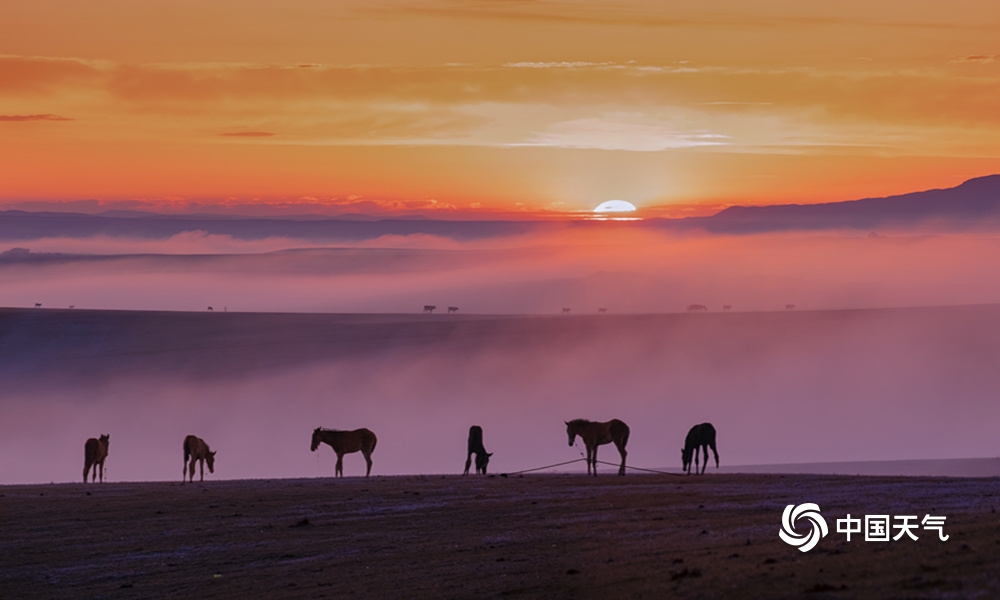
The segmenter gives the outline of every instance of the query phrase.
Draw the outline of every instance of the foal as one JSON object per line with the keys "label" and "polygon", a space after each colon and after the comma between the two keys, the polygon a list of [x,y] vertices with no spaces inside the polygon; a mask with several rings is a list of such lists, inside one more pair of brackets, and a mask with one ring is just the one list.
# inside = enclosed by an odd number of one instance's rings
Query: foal
{"label": "foal", "polygon": [[184,440],[183,444],[184,456],[184,464],[182,468],[182,483],[185,479],[185,473],[189,473],[189,478],[193,483],[193,477],[195,469],[195,463],[198,463],[200,475],[200,480],[204,481],[204,465],[207,463],[210,473],[214,473],[214,459],[217,452],[211,451],[207,443],[202,439],[193,435],[188,435]]}
{"label": "foal", "polygon": [[92,482],[99,477],[99,481],[103,484],[104,462],[108,454],[109,438],[109,434],[103,434],[98,439],[90,438],[85,442],[85,464],[83,472],[83,482],[87,482],[88,473],[93,465],[94,469],[91,481]]}

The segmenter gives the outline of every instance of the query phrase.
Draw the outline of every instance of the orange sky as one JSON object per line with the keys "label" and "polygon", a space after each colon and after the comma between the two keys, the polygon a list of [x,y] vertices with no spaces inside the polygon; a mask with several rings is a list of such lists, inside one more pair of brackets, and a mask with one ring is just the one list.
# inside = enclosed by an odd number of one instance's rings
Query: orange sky
{"label": "orange sky", "polygon": [[275,206],[290,212],[418,212],[445,217],[589,210],[608,198],[628,199],[649,215],[703,214],[733,203],[828,201],[949,187],[971,177],[1000,172],[1000,5],[996,1],[848,1],[832,3],[716,1],[681,3],[505,0],[174,1],[170,2],[5,0],[0,10],[0,207],[44,207],[43,201],[100,200],[100,206],[187,210],[222,204],[240,213]]}

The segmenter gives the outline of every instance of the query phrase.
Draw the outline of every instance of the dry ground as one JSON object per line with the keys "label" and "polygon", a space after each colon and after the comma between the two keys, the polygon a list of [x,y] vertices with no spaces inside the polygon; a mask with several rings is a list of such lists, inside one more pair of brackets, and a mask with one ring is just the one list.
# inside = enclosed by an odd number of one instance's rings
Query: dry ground
{"label": "dry ground", "polygon": [[[507,477],[413,476],[296,480],[239,480],[184,484],[167,482],[0,486],[0,598],[334,598],[357,597],[384,598],[588,598],[738,597],[879,598],[1000,597],[1000,480],[787,475],[601,476],[531,474]],[[945,514],[947,543],[924,531],[918,541],[866,542],[835,533],[835,519],[847,514]],[[806,555],[780,541],[777,535],[784,505],[817,502],[830,524],[830,535]]]}

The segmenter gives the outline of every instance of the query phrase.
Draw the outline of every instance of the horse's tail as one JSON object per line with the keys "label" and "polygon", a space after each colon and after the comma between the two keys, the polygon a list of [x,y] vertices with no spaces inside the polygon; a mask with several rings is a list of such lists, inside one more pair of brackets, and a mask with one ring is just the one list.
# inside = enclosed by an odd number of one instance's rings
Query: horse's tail
{"label": "horse's tail", "polygon": [[377,444],[377,437],[373,432],[372,435],[372,440],[371,447],[369,451],[369,452],[373,452]]}
{"label": "horse's tail", "polygon": [[193,450],[190,448],[189,439],[185,438],[183,445],[184,462],[186,466]]}

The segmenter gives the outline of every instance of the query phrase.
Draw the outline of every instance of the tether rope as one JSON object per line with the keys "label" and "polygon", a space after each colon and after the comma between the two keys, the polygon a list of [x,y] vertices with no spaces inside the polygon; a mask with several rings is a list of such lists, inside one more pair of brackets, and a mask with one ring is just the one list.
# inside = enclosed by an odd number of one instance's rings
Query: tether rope
{"label": "tether rope", "polygon": [[[503,475],[517,475],[525,473],[543,470],[575,463],[587,460],[584,458],[580,458],[569,461],[533,468],[507,473],[503,473]],[[667,475],[680,476],[684,474],[676,473],[659,470],[650,469],[626,465],[626,469],[648,472]],[[597,463],[617,467],[621,466],[619,464],[598,460]]]}
{"label": "tether rope", "polygon": [[516,475],[524,473],[547,469],[574,463],[583,461],[587,460],[584,458],[579,458],[573,460],[550,465],[535,468],[527,469],[509,473],[505,473],[508,475]]}

